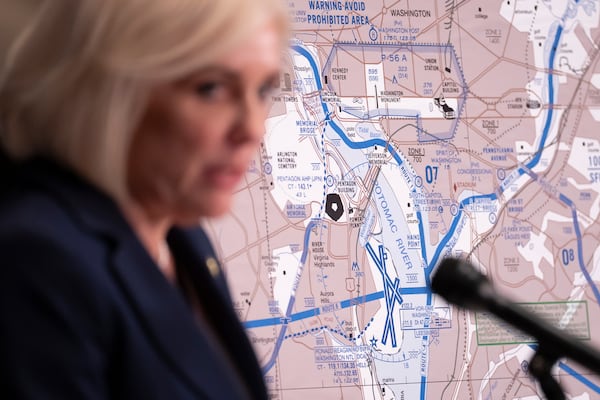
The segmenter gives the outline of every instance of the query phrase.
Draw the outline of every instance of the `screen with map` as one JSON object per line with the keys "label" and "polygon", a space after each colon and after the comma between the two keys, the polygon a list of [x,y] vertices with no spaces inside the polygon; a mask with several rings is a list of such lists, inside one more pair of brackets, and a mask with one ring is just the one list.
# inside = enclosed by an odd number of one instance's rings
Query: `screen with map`
{"label": "screen with map", "polygon": [[[272,399],[539,399],[543,394],[527,370],[536,347],[535,340],[483,312],[468,312],[449,305],[428,288],[432,272],[443,256],[465,257],[489,276],[499,292],[592,346],[600,347],[600,68],[599,64],[600,8],[599,0],[443,0],[397,0],[339,1],[288,0],[293,33],[262,146],[239,189],[232,213],[207,225],[225,267],[237,311],[256,350]],[[569,359],[562,359],[552,371],[571,399],[600,399],[600,379]]]}

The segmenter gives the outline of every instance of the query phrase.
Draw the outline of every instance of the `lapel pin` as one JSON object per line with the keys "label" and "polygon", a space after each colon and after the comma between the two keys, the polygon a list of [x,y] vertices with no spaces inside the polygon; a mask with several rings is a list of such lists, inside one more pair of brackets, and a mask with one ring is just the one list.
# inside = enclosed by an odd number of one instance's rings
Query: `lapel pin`
{"label": "lapel pin", "polygon": [[219,265],[217,261],[213,257],[209,257],[206,261],[206,266],[208,269],[213,278],[215,278],[219,275],[220,271]]}

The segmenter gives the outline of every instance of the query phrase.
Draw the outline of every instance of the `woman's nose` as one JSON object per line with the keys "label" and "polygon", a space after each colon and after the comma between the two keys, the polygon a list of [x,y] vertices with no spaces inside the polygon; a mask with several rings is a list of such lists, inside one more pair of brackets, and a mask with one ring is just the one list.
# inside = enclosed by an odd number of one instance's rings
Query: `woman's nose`
{"label": "woman's nose", "polygon": [[255,142],[257,143],[261,141],[265,132],[265,122],[268,111],[268,107],[265,102],[251,96],[245,96],[241,105],[238,123],[233,134],[233,137],[236,142]]}

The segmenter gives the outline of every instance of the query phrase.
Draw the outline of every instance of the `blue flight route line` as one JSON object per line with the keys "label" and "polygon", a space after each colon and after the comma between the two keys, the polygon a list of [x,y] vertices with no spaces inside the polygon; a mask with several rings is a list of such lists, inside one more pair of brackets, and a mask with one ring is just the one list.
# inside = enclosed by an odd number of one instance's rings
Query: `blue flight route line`
{"label": "blue flight route line", "polygon": [[[571,367],[559,360],[558,366],[568,374],[577,380],[597,393],[600,393],[600,387],[586,377],[579,373]],[[538,348],[538,344],[531,344],[528,346],[536,352]]]}
{"label": "blue flight route line", "polygon": [[563,194],[559,194],[560,200],[568,206],[571,210],[573,221],[577,242],[578,261],[580,269],[593,292],[596,298],[597,303],[600,304],[600,291],[587,270],[583,256],[583,248],[581,231],[579,225],[578,221],[577,210],[573,202]]}
{"label": "blue flight route line", "polygon": [[[553,114],[554,97],[553,74],[554,61],[560,38],[563,31],[563,26],[559,25],[557,29],[551,50],[549,60],[548,84],[549,88],[549,105],[547,117],[538,151],[532,160],[527,164],[527,168],[531,169],[536,166],[541,157],[541,152],[545,145],[550,127]],[[571,208],[574,224],[577,239],[578,255],[578,261],[582,272],[593,291],[597,301],[600,303],[600,293],[597,287],[594,283],[585,267],[583,258],[582,239],[579,227],[576,209],[572,201],[562,194],[559,194],[559,199]],[[562,362],[558,364],[563,370],[597,393],[600,393],[600,388],[592,382]],[[519,170],[520,175],[524,174],[525,170],[521,167]],[[578,0],[574,1],[578,4]]]}
{"label": "blue flight route line", "polygon": [[[596,298],[597,303],[600,304],[600,291],[587,270],[583,256],[583,248],[582,237],[578,221],[577,210],[574,203],[567,197],[563,194],[559,192],[559,200],[566,204],[570,208],[572,216],[577,242],[577,250],[579,267],[585,278],[588,284],[591,288]],[[538,175],[534,172],[527,169],[525,171],[534,181],[538,181],[539,179]]]}
{"label": "blue flight route line", "polygon": [[526,166],[530,169],[534,168],[539,163],[543,149],[544,149],[550,128],[553,116],[554,94],[554,89],[553,80],[554,76],[553,72],[555,56],[563,29],[562,25],[559,25],[557,29],[550,53],[549,61],[548,84],[549,92],[547,117],[538,149],[538,150],[533,158]]}
{"label": "blue flight route line", "polygon": [[[289,316],[287,320],[281,316],[244,322],[243,324],[246,329],[258,328],[272,326],[282,325],[290,322],[294,322],[310,318],[321,315],[322,311],[321,307],[312,309],[296,313]],[[370,294],[349,299],[343,300],[338,303],[339,309],[343,309],[370,302],[379,300],[384,298],[384,291],[379,291]],[[400,291],[402,294],[416,294],[425,289],[413,288],[408,288]]]}
{"label": "blue flight route line", "polygon": [[[282,325],[290,322],[294,322],[318,316],[325,312],[321,308],[315,308],[293,314],[288,317],[280,316],[262,319],[246,321],[243,324],[246,329],[260,328],[264,327]],[[343,309],[379,300],[385,298],[385,294],[383,290],[365,295],[340,301],[338,304],[339,309]],[[399,295],[420,295],[427,294],[430,290],[426,287],[410,287],[406,288],[399,288]],[[331,313],[331,310],[326,311]]]}
{"label": "blue flight route line", "polygon": [[457,214],[453,220],[451,225],[447,233],[440,242],[440,243],[435,252],[430,263],[426,268],[426,275],[427,283],[429,286],[430,280],[430,276],[433,269],[437,264],[442,252],[445,248],[447,243],[454,234],[457,227],[462,216],[462,212],[465,206],[476,203],[480,199],[488,199],[492,201],[497,200],[497,196],[494,192],[492,194],[473,196],[462,200],[459,204],[459,210]]}
{"label": "blue flight route line", "polygon": [[568,374],[589,388],[597,393],[600,393],[600,387],[586,377],[582,375],[576,371],[568,365],[563,363],[564,362],[559,362],[559,367],[563,370]]}
{"label": "blue flight route line", "polygon": [[378,292],[372,293],[368,295],[362,296],[341,301],[340,306],[342,309],[347,308],[361,304],[381,299],[385,296],[383,291]]}
{"label": "blue flight route line", "polygon": [[[297,287],[292,287],[291,293],[286,312],[284,316],[279,318],[283,326],[275,343],[274,349],[270,359],[263,368],[263,374],[266,374],[274,365],[276,361],[287,330],[287,324],[290,320],[290,316],[295,300],[295,294]],[[301,274],[308,255],[310,234],[313,228],[317,225],[317,221],[311,220],[306,228],[304,238],[304,246],[296,278],[294,282],[296,285],[299,283]]]}

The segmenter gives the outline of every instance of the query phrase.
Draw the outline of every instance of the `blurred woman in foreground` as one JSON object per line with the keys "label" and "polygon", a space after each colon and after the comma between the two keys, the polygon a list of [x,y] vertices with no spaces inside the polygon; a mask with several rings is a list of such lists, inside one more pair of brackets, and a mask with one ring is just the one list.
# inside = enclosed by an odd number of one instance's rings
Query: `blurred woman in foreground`
{"label": "blurred woman in foreground", "polygon": [[3,15],[19,15],[18,33],[2,31],[0,82],[0,144],[3,154],[0,219],[0,398],[30,399],[267,399],[260,367],[234,311],[211,246],[199,224],[200,218],[226,213],[233,194],[262,138],[272,89],[279,84],[280,55],[285,46],[286,15],[279,0],[53,0],[34,2],[24,12],[23,0],[1,0]]}

